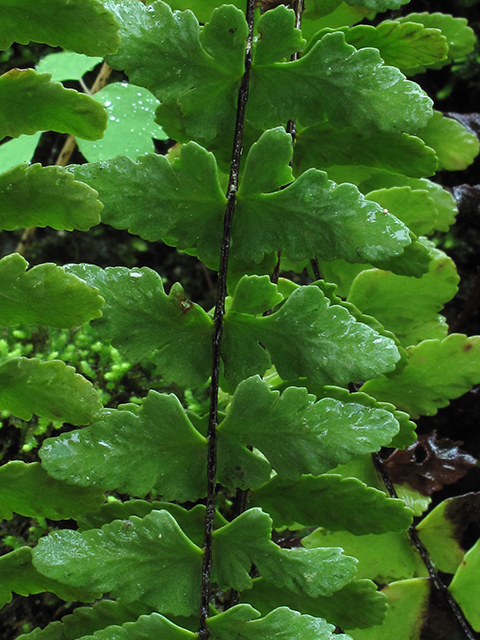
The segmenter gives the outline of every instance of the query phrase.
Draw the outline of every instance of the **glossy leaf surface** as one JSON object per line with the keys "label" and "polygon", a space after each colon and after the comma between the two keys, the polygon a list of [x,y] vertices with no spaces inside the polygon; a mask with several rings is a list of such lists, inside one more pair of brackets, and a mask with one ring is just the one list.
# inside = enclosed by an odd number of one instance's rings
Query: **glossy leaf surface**
{"label": "glossy leaf surface", "polygon": [[101,138],[107,122],[107,115],[102,106],[92,98],[71,89],[66,89],[59,83],[50,82],[50,74],[38,74],[30,69],[24,70],[14,69],[0,76],[0,140],[7,136],[16,137],[22,134],[32,134],[40,130],[51,130],[61,133],[66,133],[92,140]]}
{"label": "glossy leaf surface", "polygon": [[[269,316],[261,317],[230,310],[225,317],[224,337],[222,344],[222,355],[225,366],[225,377],[230,383],[237,384],[244,378],[257,373],[261,375],[270,367],[270,357],[282,380],[294,380],[306,376],[312,383],[325,384],[331,383],[343,385],[351,381],[371,378],[378,375],[381,371],[392,370],[400,356],[392,340],[380,335],[365,324],[357,323],[347,310],[337,305],[330,305],[328,300],[317,286],[305,286],[295,290],[280,309]],[[236,294],[245,286],[249,278],[243,278],[237,287]]]}
{"label": "glossy leaf surface", "polygon": [[207,441],[192,426],[176,396],[157,393],[152,390],[145,399],[139,412],[135,414],[126,410],[107,410],[90,426],[85,429],[70,432],[45,441],[40,452],[43,465],[51,476],[82,486],[96,486],[106,490],[116,489],[120,492],[142,497],[154,489],[164,496],[165,500],[193,501],[204,495],[203,479],[206,475],[207,453]]}
{"label": "glossy leaf surface", "polygon": [[60,47],[93,56],[103,56],[116,50],[119,44],[118,27],[113,17],[98,0],[74,0],[67,3],[61,0],[0,0],[0,11],[2,15],[2,23],[0,27],[0,49],[7,49],[14,43],[27,44],[31,41],[44,43],[54,47]]}
{"label": "glossy leaf surface", "polygon": [[356,560],[343,555],[341,549],[316,549],[314,554],[305,549],[282,549],[271,540],[272,521],[268,514],[257,508],[253,508],[243,513],[230,523],[215,531],[213,535],[214,547],[212,573],[213,580],[225,589],[231,586],[238,590],[250,589],[252,582],[249,573],[253,562],[263,577],[278,586],[284,586],[295,593],[304,593],[312,597],[323,595],[328,596],[340,589],[354,578],[356,571]]}
{"label": "glossy leaf surface", "polygon": [[455,599],[461,607],[467,619],[473,627],[475,631],[480,631],[480,613],[478,607],[478,603],[480,595],[480,541],[477,541],[473,547],[466,553],[452,580],[449,589]]}
{"label": "glossy leaf surface", "polygon": [[75,176],[97,190],[105,207],[102,213],[102,221],[116,228],[128,230],[147,240],[154,241],[162,239],[168,244],[173,244],[179,249],[196,249],[200,258],[210,265],[218,264],[223,214],[226,204],[226,199],[220,188],[214,156],[194,143],[183,146],[180,157],[172,164],[163,156],[150,154],[135,163],[123,156],[103,163],[78,166],[73,168]]}
{"label": "glossy leaf surface", "polygon": [[[246,25],[244,17],[233,7],[216,9],[200,38],[198,24],[191,14],[181,13],[175,22],[168,6],[158,1],[149,15],[145,8],[136,7],[126,12],[122,6],[107,4],[115,14],[121,25],[122,44],[117,55],[107,58],[112,67],[125,69],[132,82],[150,89],[163,103],[157,113],[158,121],[170,132],[166,123],[175,121],[175,133],[169,134],[178,140],[182,134],[203,143],[213,140],[222,133],[230,137],[233,132],[235,93],[241,73]],[[431,100],[395,69],[385,67],[374,49],[358,51],[344,42],[343,33],[328,35],[299,61],[253,65],[247,119],[258,128],[274,127],[292,118],[299,118],[306,126],[327,118],[336,126],[350,125],[361,131],[400,131],[413,132],[431,116]],[[171,67],[159,70],[152,52],[162,56],[164,43],[174,41],[176,49],[168,53],[176,58]],[[279,15],[274,9],[263,16],[259,28],[273,20],[277,25]],[[371,98],[381,90],[389,104],[389,110],[381,108],[380,103]],[[292,19],[281,9],[286,30]],[[352,100],[357,105],[355,110],[345,109]],[[356,70],[359,65],[366,70],[360,77]],[[189,38],[185,45],[181,45],[188,32]],[[164,40],[155,36],[161,30]],[[185,61],[187,55],[190,63],[188,68]],[[206,58],[207,50],[213,58]]]}
{"label": "glossy leaf surface", "polygon": [[[340,256],[351,262],[377,262],[401,254],[411,241],[407,228],[398,220],[364,198],[353,185],[336,186],[324,173],[313,169],[303,174],[287,188],[279,189],[293,180],[289,163],[292,153],[290,138],[282,127],[264,133],[250,150],[238,193],[237,212],[233,224],[231,257],[234,262],[260,262],[266,254],[281,250],[290,258],[296,260],[318,256],[330,261]],[[129,230],[147,240],[162,240],[181,249],[193,249],[207,265],[216,268],[218,264],[223,216],[226,200],[220,189],[215,158],[195,143],[182,146],[180,157],[172,164],[163,156],[148,156],[135,164],[123,157],[104,163],[73,168],[75,176],[97,190],[105,206],[101,220],[117,228]],[[260,167],[268,166],[268,171],[258,171]]]}
{"label": "glossy leaf surface", "polygon": [[66,80],[78,80],[90,71],[102,61],[102,57],[92,57],[70,51],[64,51],[62,52],[49,54],[42,58],[36,67],[37,73],[50,73],[54,82],[62,82]]}
{"label": "glossy leaf surface", "polygon": [[[154,511],[142,519],[133,516],[127,521],[116,521],[103,527],[81,533],[67,530],[55,532],[41,539],[34,551],[34,564],[38,571],[51,578],[73,586],[80,586],[93,591],[107,592],[128,602],[140,599],[147,604],[174,615],[189,615],[197,611],[200,588],[202,551],[185,536],[172,516],[165,511]],[[162,566],[162,571],[158,572],[158,566]]]}
{"label": "glossy leaf surface", "polygon": [[[192,12],[181,12],[174,17],[170,8],[164,2],[153,2],[151,11],[141,4],[109,2],[104,3],[114,14],[121,27],[120,32],[122,41],[117,54],[108,57],[107,61],[113,68],[124,70],[132,83],[149,89],[160,101],[175,105],[176,99],[180,98],[186,128],[194,134],[190,138],[213,139],[220,131],[233,133],[236,96],[243,71],[243,62],[247,25],[242,11],[232,6],[223,6],[214,10],[207,27],[201,31],[198,22]],[[167,55],[170,65],[158,65],[157,60]]]}
{"label": "glossy leaf surface", "polygon": [[[26,464],[21,461],[12,461],[0,467],[0,519],[11,519],[13,512],[27,517],[47,518],[53,520],[65,520],[71,518],[77,519],[89,511],[97,509],[104,501],[104,494],[97,489],[79,489],[57,481],[47,475],[46,471],[38,463]],[[37,491],[40,486],[42,491]]]}
{"label": "glossy leaf surface", "polygon": [[213,326],[212,320],[200,307],[189,301],[180,285],[176,283],[171,289],[169,295],[165,294],[160,276],[150,268],[130,269],[122,267],[102,269],[95,265],[69,265],[66,270],[85,280],[89,284],[98,288],[105,299],[102,318],[96,325],[102,338],[111,341],[130,362],[136,362],[152,354],[154,360],[165,379],[189,386],[194,386],[205,383],[210,375],[211,361],[211,333]]}
{"label": "glossy leaf surface", "polygon": [[413,419],[423,415],[435,415],[439,409],[448,405],[450,400],[458,397],[480,382],[480,338],[476,336],[469,338],[460,334],[452,334],[443,340],[427,340],[416,346],[408,348],[409,360],[402,373],[389,379],[385,377],[369,381],[361,389],[379,400],[390,402],[400,409],[408,412]]}
{"label": "glossy leaf surface", "polygon": [[78,144],[82,153],[89,162],[103,161],[123,153],[134,160],[139,156],[154,151],[154,144],[152,138],[163,140],[168,138],[161,128],[153,122],[153,115],[159,102],[148,90],[128,84],[116,82],[108,85],[94,94],[94,98],[102,103],[108,114],[108,124],[103,138],[96,141],[90,141],[78,139]]}
{"label": "glossy leaf surface", "polygon": [[0,558],[0,608],[11,601],[13,593],[25,596],[49,591],[66,600],[90,602],[100,595],[92,593],[81,588],[64,585],[39,573],[32,564],[32,549],[28,547],[22,547],[12,552],[4,555]]}
{"label": "glossy leaf surface", "polygon": [[[249,262],[260,262],[265,254],[281,250],[292,260],[299,260],[315,257],[331,260],[341,257],[350,262],[376,262],[401,254],[411,241],[407,230],[402,223],[376,206],[372,208],[353,185],[336,185],[328,179],[326,173],[311,169],[300,176],[290,185],[278,191],[273,191],[282,186],[283,179],[288,183],[289,166],[292,150],[290,135],[280,127],[265,132],[249,151],[238,193],[237,212],[233,222],[232,239],[232,257]],[[269,174],[258,177],[258,167],[269,165],[270,179],[266,179]]]}
{"label": "glossy leaf surface", "polygon": [[280,396],[279,392],[270,390],[267,383],[255,376],[240,383],[235,392],[228,414],[218,428],[219,440],[225,434],[234,434],[245,445],[252,445],[261,451],[281,477],[297,481],[302,473],[320,474],[363,453],[379,450],[382,445],[389,443],[398,430],[398,423],[390,412],[379,409],[370,409],[358,404],[344,404],[331,398],[325,398],[317,402],[304,388],[289,387]]}
{"label": "glossy leaf surface", "polygon": [[52,420],[68,422],[74,425],[84,425],[89,423],[102,406],[100,398],[93,386],[87,379],[76,373],[75,369],[58,360],[54,360],[42,363],[36,358],[17,358],[10,359],[0,364],[0,407],[23,420],[30,420],[33,414]]}
{"label": "glossy leaf surface", "polygon": [[256,578],[252,588],[242,594],[242,600],[250,603],[265,615],[276,607],[287,606],[302,613],[325,619],[329,622],[348,630],[358,627],[362,628],[380,624],[384,620],[387,607],[386,597],[376,590],[376,585],[369,580],[356,580],[351,582],[331,596],[311,598],[303,594],[299,595],[266,581],[262,578]]}
{"label": "glossy leaf surface", "polygon": [[325,474],[319,477],[303,476],[298,482],[287,482],[275,477],[256,491],[252,492],[250,502],[251,506],[259,506],[271,516],[276,528],[297,524],[308,526],[321,526],[331,530],[349,531],[355,535],[380,534],[390,531],[399,531],[407,529],[412,521],[411,511],[405,507],[403,501],[387,498],[383,492],[367,486],[357,479]]}
{"label": "glossy leaf surface", "polygon": [[100,223],[100,213],[103,207],[97,198],[97,193],[87,185],[75,180],[72,174],[57,166],[42,167],[39,163],[29,166],[24,163],[0,175],[0,229],[11,230],[34,226],[39,227],[51,227],[55,229],[71,231],[75,229],[85,231]]}
{"label": "glossy leaf surface", "polygon": [[424,577],[392,583],[383,589],[388,598],[389,606],[385,622],[381,626],[368,629],[357,630],[350,632],[353,640],[383,640],[388,637],[392,640],[403,640],[407,638],[411,640],[419,640],[423,621],[428,607],[428,600],[430,592],[429,580]]}
{"label": "glossy leaf surface", "polygon": [[411,543],[407,532],[389,532],[378,535],[373,534],[361,535],[356,535],[347,531],[337,531],[333,532],[325,529],[318,529],[302,540],[302,544],[307,548],[324,547],[343,547],[344,552],[357,558],[358,562],[357,578],[362,579],[368,578],[379,583],[387,583],[397,580],[415,577],[424,577],[428,575],[427,571],[418,553]]}
{"label": "glossy leaf surface", "polygon": [[67,328],[79,326],[87,321],[102,316],[101,310],[104,302],[97,289],[88,285],[78,278],[52,263],[45,263],[34,267],[27,271],[28,263],[19,253],[13,253],[0,260],[0,323],[6,325],[39,323],[60,328]]}
{"label": "glossy leaf surface", "polygon": [[338,637],[338,640],[348,640],[347,636],[343,635],[337,636],[333,634],[334,627],[323,620],[306,615],[301,614],[286,607],[277,608],[261,619],[259,612],[244,603],[231,608],[223,613],[209,618],[207,624],[213,640],[333,640]]}
{"label": "glossy leaf surface", "polygon": [[351,393],[345,389],[328,385],[321,388],[315,387],[314,391],[318,399],[322,397],[329,397],[334,398],[344,403],[353,403],[360,404],[366,407],[379,408],[392,412],[400,427],[400,431],[393,439],[389,446],[393,447],[397,449],[402,449],[416,441],[416,436],[415,432],[416,424],[410,420],[409,416],[404,412],[396,410],[393,404],[377,402],[373,397],[361,392],[357,392]]}
{"label": "glossy leaf surface", "polygon": [[[447,328],[445,323],[438,314],[445,304],[457,294],[459,278],[453,261],[444,252],[430,246],[431,258],[429,272],[419,279],[400,276],[387,271],[375,270],[362,271],[353,282],[348,295],[348,301],[354,303],[363,313],[371,315],[378,319],[386,329],[390,330],[401,340],[402,346],[406,347],[431,337],[446,337]],[[432,327],[438,326],[436,333],[432,336]]]}

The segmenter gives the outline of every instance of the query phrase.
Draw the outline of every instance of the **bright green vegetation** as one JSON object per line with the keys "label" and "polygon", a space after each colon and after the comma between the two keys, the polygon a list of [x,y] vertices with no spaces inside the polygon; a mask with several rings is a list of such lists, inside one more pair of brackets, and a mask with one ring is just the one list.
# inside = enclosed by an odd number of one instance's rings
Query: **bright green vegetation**
{"label": "bright green vegetation", "polygon": [[[101,222],[145,240],[173,246],[221,274],[217,312],[191,301],[180,282],[165,291],[163,276],[150,268],[100,267],[89,263],[33,266],[16,253],[0,260],[0,322],[6,329],[0,340],[0,410],[34,427],[25,440],[25,452],[48,430],[36,462],[11,461],[0,467],[1,518],[37,518],[40,524],[28,542],[0,558],[0,604],[20,595],[52,592],[63,600],[84,603],[73,614],[24,636],[25,640],[206,640],[301,640],[419,638],[431,588],[423,562],[407,536],[414,515],[421,515],[430,501],[407,486],[390,496],[371,459],[383,447],[404,448],[416,440],[414,418],[433,414],[480,382],[480,336],[449,335],[442,308],[457,292],[458,279],[453,261],[427,238],[452,226],[457,210],[452,196],[431,179],[437,170],[464,170],[479,152],[478,139],[458,123],[433,110],[433,102],[411,77],[427,68],[439,68],[472,52],[476,39],[465,21],[450,16],[419,14],[371,25],[361,21],[406,4],[409,0],[313,0],[307,5],[301,30],[295,28],[295,12],[283,5],[255,15],[249,94],[244,117],[235,125],[249,29],[244,7],[206,0],[141,3],[137,0],[0,0],[0,47],[34,40],[69,50],[62,58],[46,57],[37,70],[11,71],[0,77],[0,137],[14,137],[0,148],[0,224],[5,231],[31,226],[87,232]],[[455,535],[451,508],[442,504],[416,527],[429,552],[453,578],[450,588],[470,625],[480,632],[477,603],[480,578],[480,541],[466,553]],[[28,165],[40,130],[74,134],[88,163],[63,167]],[[57,80],[81,79],[101,58],[130,81],[111,84],[94,97],[65,87]],[[227,192],[233,139],[240,126],[245,130],[237,190]],[[221,259],[226,201],[235,202],[227,272]],[[282,269],[301,271],[307,266],[323,275],[302,286],[283,276]],[[179,143],[166,155],[153,154],[152,137]],[[50,531],[44,520],[76,520],[79,526]],[[140,378],[133,398],[121,396],[137,372]],[[296,120],[295,145],[286,123]],[[278,260],[281,278],[272,277]]]}

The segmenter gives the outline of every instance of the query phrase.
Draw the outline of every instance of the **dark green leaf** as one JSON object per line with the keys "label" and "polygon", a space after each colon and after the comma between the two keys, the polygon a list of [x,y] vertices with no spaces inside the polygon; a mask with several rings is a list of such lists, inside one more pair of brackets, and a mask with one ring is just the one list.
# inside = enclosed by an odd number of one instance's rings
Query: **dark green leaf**
{"label": "dark green leaf", "polygon": [[162,239],[168,244],[173,244],[179,249],[196,249],[201,259],[211,266],[218,265],[223,215],[227,200],[220,189],[215,157],[194,143],[183,146],[180,155],[172,165],[165,156],[150,154],[139,159],[137,163],[123,156],[104,162],[73,167],[74,175],[98,191],[105,208],[102,212],[102,221],[116,228],[128,230],[147,240],[154,241]]}
{"label": "dark green leaf", "polygon": [[202,551],[185,536],[172,516],[165,511],[153,511],[143,519],[133,516],[124,521],[117,520],[98,529],[83,532],[65,530],[54,532],[41,539],[34,551],[34,564],[38,571],[51,578],[73,586],[81,586],[92,591],[111,592],[112,596],[122,598],[128,603],[140,599],[147,604],[167,613],[187,616],[197,611],[199,605]]}
{"label": "dark green leaf", "polygon": [[64,272],[62,268],[50,263],[38,265],[27,271],[28,264],[24,258],[17,253],[13,253],[0,260],[0,323],[6,325],[39,323],[60,328],[69,328],[78,326],[102,315],[100,310],[104,302],[97,289],[87,285],[81,280],[73,275]]}
{"label": "dark green leaf", "polygon": [[371,409],[359,404],[348,403],[344,404],[331,398],[325,398],[317,402],[304,388],[289,387],[280,395],[278,391],[271,391],[267,383],[255,376],[241,382],[236,389],[228,414],[218,428],[219,441],[224,434],[235,434],[244,445],[252,445],[262,452],[281,477],[297,481],[302,473],[320,474],[361,454],[379,450],[381,446],[387,445],[398,431],[398,423],[390,412],[380,409]]}
{"label": "dark green leaf", "polygon": [[242,600],[250,603],[265,616],[273,609],[282,606],[287,606],[302,613],[322,618],[345,629],[364,628],[380,624],[384,620],[387,608],[387,599],[381,592],[376,591],[376,585],[369,580],[354,580],[329,597],[321,596],[310,598],[304,594],[298,595],[284,588],[283,589],[261,578],[253,580],[253,589],[242,593]]}
{"label": "dark green leaf", "polygon": [[213,535],[214,543],[212,577],[222,588],[233,587],[238,590],[250,588],[252,583],[249,572],[253,562],[263,577],[278,586],[284,586],[295,593],[303,593],[313,597],[320,595],[330,595],[352,580],[356,571],[356,560],[343,555],[341,549],[316,549],[317,554],[309,554],[306,549],[286,549],[278,547],[271,539],[272,521],[268,514],[257,508],[247,510],[230,523],[215,531]]}
{"label": "dark green leaf", "polygon": [[85,280],[89,284],[98,288],[105,299],[104,315],[96,324],[102,339],[112,339],[112,343],[130,362],[137,362],[151,354],[164,379],[186,386],[197,386],[206,382],[210,374],[211,364],[211,338],[213,323],[210,317],[198,306],[188,300],[182,288],[178,283],[172,286],[169,295],[165,294],[160,276],[150,268],[130,269],[123,267],[101,269],[95,265],[69,265],[66,270]]}
{"label": "dark green leaf", "polygon": [[78,426],[90,423],[95,414],[101,409],[102,405],[99,395],[89,381],[75,372],[74,368],[58,360],[43,362],[35,358],[30,359],[17,357],[0,364],[0,408],[26,421],[30,420],[33,414],[52,420],[68,422]]}
{"label": "dark green leaf", "polygon": [[28,547],[22,547],[12,552],[4,555],[0,558],[0,608],[11,601],[13,592],[23,596],[50,591],[65,600],[91,602],[99,595],[74,586],[67,586],[53,579],[48,578],[38,572],[32,564],[32,549]]}
{"label": "dark green leaf", "polygon": [[102,136],[107,124],[107,115],[102,105],[89,96],[70,89],[66,89],[59,83],[50,82],[50,74],[38,74],[30,69],[23,70],[14,69],[0,76],[0,140],[7,136],[17,137],[21,134],[32,134],[40,130],[51,130],[61,133],[67,133],[89,140],[95,140]]}
{"label": "dark green leaf", "polygon": [[[165,510],[173,516],[187,537],[201,548],[203,544],[205,517],[205,505],[198,504],[189,510],[173,503],[156,501],[150,502],[143,500],[130,500],[126,502],[109,502],[93,513],[88,514],[79,520],[79,530],[84,531],[94,528],[100,528],[104,525],[115,520],[127,520],[133,515],[143,518],[154,510]],[[229,522],[216,510],[214,521],[215,528],[223,527]]]}
{"label": "dark green leaf", "polygon": [[55,229],[71,231],[75,229],[85,231],[100,223],[100,213],[103,207],[97,198],[98,194],[86,184],[76,181],[71,173],[58,166],[42,167],[39,163],[29,166],[26,162],[0,175],[0,229],[11,230],[34,226],[39,227],[51,227]]}
{"label": "dark green leaf", "polygon": [[[115,16],[121,27],[120,32],[122,40],[118,53],[106,59],[113,68],[125,70],[132,83],[149,89],[158,99],[167,104],[161,106],[158,113],[181,97],[181,105],[185,126],[198,141],[214,139],[220,131],[233,136],[237,93],[243,71],[245,42],[247,34],[247,26],[243,12],[232,6],[223,6],[214,10],[209,21],[201,32],[198,22],[193,14],[187,11],[174,15],[168,5],[162,2],[153,2],[149,11],[145,5],[121,4],[109,0],[104,4]],[[166,57],[169,63],[159,65],[157,61]]]}
{"label": "dark green leaf", "polygon": [[338,640],[348,640],[347,635],[333,635],[334,627],[323,620],[306,615],[301,614],[286,607],[282,607],[270,612],[266,617],[258,619],[261,614],[250,606],[245,604],[241,604],[233,607],[221,614],[208,618],[207,625],[213,640]]}
{"label": "dark green leaf", "polygon": [[196,431],[188,419],[176,395],[161,394],[151,390],[137,415],[125,410],[107,410],[88,428],[67,433],[44,441],[40,453],[43,465],[52,477],[83,486],[96,486],[106,490],[116,489],[120,492],[142,497],[154,489],[164,496],[165,500],[193,501],[204,495],[206,487],[202,481],[206,476],[207,454],[207,440]]}
{"label": "dark green leaf", "polygon": [[[371,207],[353,185],[336,185],[328,179],[324,172],[310,169],[289,186],[273,193],[292,173],[288,164],[292,154],[291,137],[281,127],[265,132],[252,147],[246,161],[243,176],[239,186],[237,207],[232,230],[232,258],[249,262],[260,262],[265,254],[282,250],[292,261],[316,257],[331,260],[341,257],[350,262],[377,262],[401,254],[411,241],[406,227],[401,222],[382,210],[379,206]],[[265,175],[262,171],[259,178],[259,166],[272,165]]]}
{"label": "dark green leaf", "polygon": [[270,514],[276,528],[292,525],[296,523],[308,526],[322,526],[334,531],[348,531],[356,535],[379,534],[389,531],[401,531],[407,529],[412,521],[412,513],[405,505],[403,501],[389,498],[381,491],[367,486],[356,478],[343,478],[338,475],[323,475],[318,477],[304,476],[298,481],[292,482],[283,481],[277,476],[256,491],[252,492],[250,500],[251,506],[258,506]]}
{"label": "dark green leaf", "polygon": [[37,463],[27,464],[21,461],[12,461],[0,467],[0,519],[11,519],[13,512],[24,516],[60,520],[72,518],[77,519],[89,511],[97,509],[104,501],[104,496],[102,492],[94,488],[81,489],[67,485],[48,476],[44,469]]}
{"label": "dark green leaf", "polygon": [[7,49],[14,43],[27,44],[31,41],[48,44],[53,47],[60,47],[93,56],[102,56],[117,50],[119,42],[118,25],[111,14],[103,7],[103,3],[98,0],[36,0],[0,0],[0,12],[2,16],[0,27],[0,49]]}
{"label": "dark green leaf", "polygon": [[[431,116],[431,100],[415,84],[409,81],[395,68],[385,66],[378,51],[372,48],[357,50],[345,42],[343,33],[326,34],[309,52],[296,62],[289,62],[253,67],[251,92],[247,109],[247,119],[256,126],[264,129],[275,126],[292,118],[298,118],[303,125],[312,125],[327,119],[334,127],[342,128],[349,126],[363,133],[375,133],[379,131],[415,133]],[[389,105],[389,110],[384,109],[377,97],[380,92]],[[349,108],[350,104],[355,104],[355,109]],[[357,72],[361,66],[362,73]]]}
{"label": "dark green leaf", "polygon": [[136,621],[131,621],[124,623],[121,627],[117,625],[107,627],[96,632],[92,635],[85,635],[81,640],[112,640],[113,636],[117,640],[143,640],[157,637],[163,640],[197,640],[198,634],[178,626],[166,618],[155,612],[148,615],[143,615]]}
{"label": "dark green leaf", "polygon": [[306,42],[301,36],[301,31],[295,28],[295,13],[292,9],[288,9],[283,4],[266,12],[260,17],[257,27],[260,37],[256,43],[254,50],[253,61],[254,65],[267,65],[272,63],[290,60],[292,54],[302,50]]}
{"label": "dark green leaf", "polygon": [[364,6],[372,10],[384,12],[383,11],[398,9],[403,5],[408,4],[409,0],[345,0],[348,5],[357,6],[357,5]]}
{"label": "dark green leaf", "polygon": [[326,122],[318,125],[299,130],[297,134],[293,160],[296,175],[310,168],[327,169],[333,165],[359,165],[379,168],[419,178],[433,175],[438,164],[434,151],[425,145],[421,139],[404,133],[375,133],[367,137],[352,129],[336,129]]}
{"label": "dark green leaf", "polygon": [[63,617],[61,621],[52,622],[43,629],[37,628],[30,633],[23,636],[22,640],[77,640],[89,634],[93,634],[97,631],[113,625],[121,625],[127,622],[135,620],[140,616],[151,613],[151,608],[139,602],[128,604],[118,601],[102,600],[89,607],[78,607],[70,614]]}
{"label": "dark green leaf", "polygon": [[[257,373],[261,375],[270,367],[270,357],[282,380],[295,380],[304,376],[319,384],[346,384],[351,381],[368,379],[379,375],[381,371],[391,371],[400,357],[393,340],[380,335],[365,324],[359,323],[342,307],[331,304],[317,286],[305,286],[296,289],[279,310],[269,316],[263,317],[229,311],[225,317],[224,338],[222,344],[222,355],[225,366],[225,377],[231,385],[236,385],[244,378]],[[237,286],[236,293],[249,281],[245,276]]]}

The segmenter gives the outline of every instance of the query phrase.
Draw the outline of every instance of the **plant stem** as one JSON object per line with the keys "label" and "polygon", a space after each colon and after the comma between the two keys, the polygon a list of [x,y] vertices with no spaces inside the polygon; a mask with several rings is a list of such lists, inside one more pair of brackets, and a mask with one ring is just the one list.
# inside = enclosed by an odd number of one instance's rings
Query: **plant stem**
{"label": "plant stem", "polygon": [[214,317],[214,331],[212,341],[212,369],[210,393],[210,408],[208,429],[207,484],[207,495],[203,555],[199,634],[200,640],[205,640],[210,636],[206,623],[209,607],[210,580],[212,561],[212,540],[215,511],[215,494],[217,458],[216,430],[218,422],[217,416],[219,384],[221,343],[223,331],[223,317],[225,313],[225,301],[227,290],[227,273],[232,224],[238,187],[240,164],[242,149],[246,106],[248,98],[251,65],[255,0],[247,0],[246,15],[248,31],[245,53],[244,73],[239,90],[231,167],[227,195],[227,205],[225,213]]}
{"label": "plant stem", "polygon": [[[412,523],[408,532],[410,539],[416,548],[425,566],[434,585],[443,597],[455,618],[468,640],[476,640],[476,636],[465,617],[460,607],[438,575],[436,568],[425,546],[419,538],[415,527]],[[378,454],[374,453],[372,457],[376,469],[381,476],[390,496],[394,498],[398,498],[395,488],[389,477],[387,472]]]}

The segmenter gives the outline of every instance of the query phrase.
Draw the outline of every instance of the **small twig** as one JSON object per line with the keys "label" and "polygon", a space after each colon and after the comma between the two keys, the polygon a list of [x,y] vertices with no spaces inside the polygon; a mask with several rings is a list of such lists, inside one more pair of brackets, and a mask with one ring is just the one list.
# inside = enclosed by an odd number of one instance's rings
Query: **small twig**
{"label": "small twig", "polygon": [[[443,597],[455,618],[468,640],[476,640],[476,636],[458,604],[438,575],[436,568],[425,546],[419,538],[415,527],[412,523],[408,532],[410,538],[417,550],[425,566],[434,585]],[[387,472],[378,454],[374,453],[372,457],[376,470],[380,474],[390,496],[394,498],[398,498],[395,488],[389,477]]]}
{"label": "small twig", "polygon": [[199,640],[206,640],[210,635],[206,623],[208,615],[212,558],[213,525],[215,513],[215,499],[217,443],[216,437],[220,366],[220,354],[223,329],[223,317],[225,313],[225,304],[228,261],[233,217],[235,209],[242,149],[246,105],[248,100],[252,51],[255,0],[247,0],[246,15],[248,26],[248,34],[245,52],[244,72],[239,90],[230,176],[227,194],[227,205],[224,218],[224,224],[218,276],[216,303],[214,315],[214,329],[212,341],[212,368],[208,432],[207,481],[207,494],[204,538],[199,631]]}
{"label": "small twig", "polygon": [[[90,91],[81,78],[80,83],[85,92],[90,95],[95,93],[104,87],[113,69],[104,62]],[[66,140],[55,162],[55,166],[61,166],[63,167],[67,165],[76,146],[76,141],[74,135],[69,135]],[[25,255],[26,251],[33,240],[36,232],[36,227],[31,227],[25,229],[15,251],[21,255]]]}

